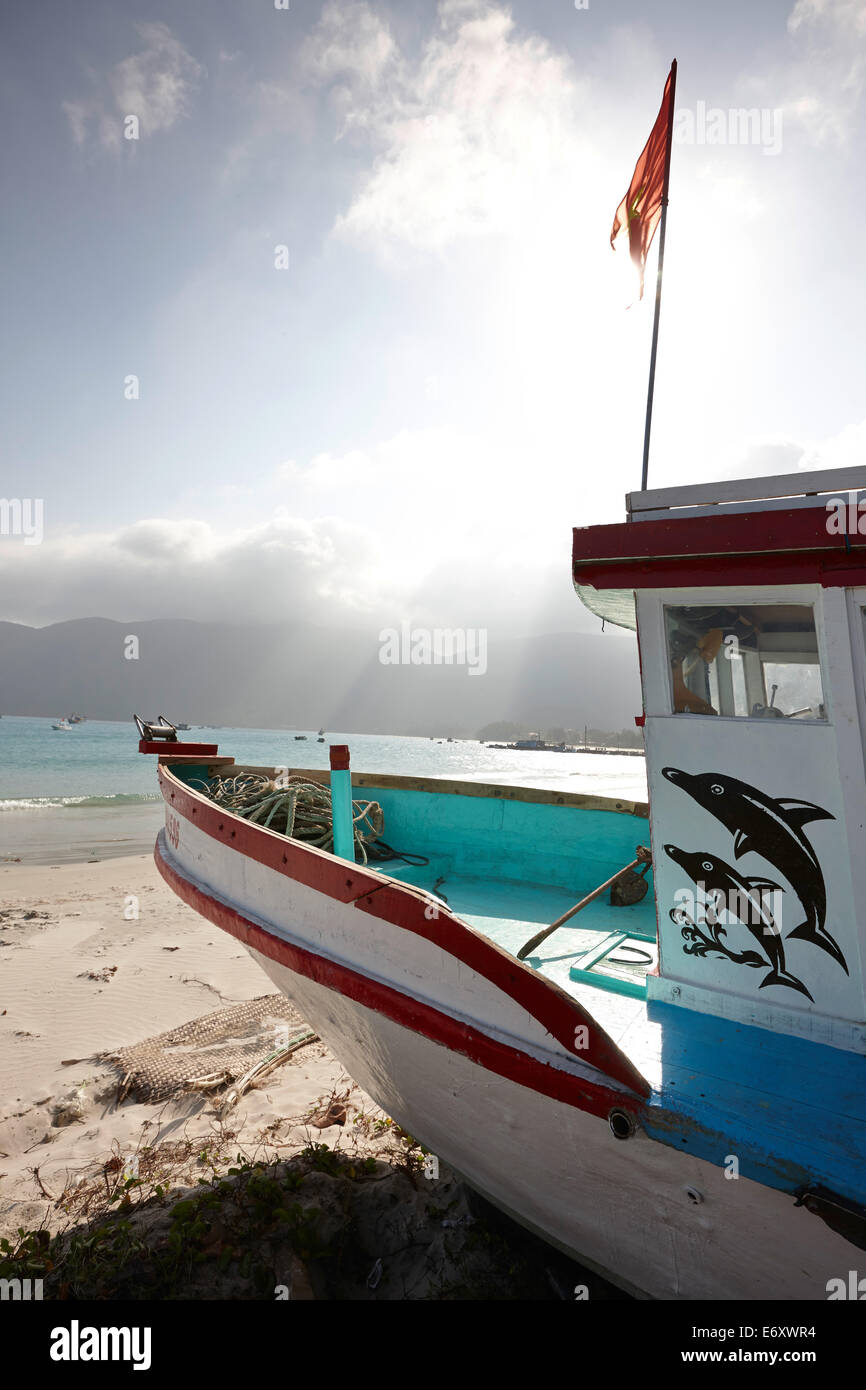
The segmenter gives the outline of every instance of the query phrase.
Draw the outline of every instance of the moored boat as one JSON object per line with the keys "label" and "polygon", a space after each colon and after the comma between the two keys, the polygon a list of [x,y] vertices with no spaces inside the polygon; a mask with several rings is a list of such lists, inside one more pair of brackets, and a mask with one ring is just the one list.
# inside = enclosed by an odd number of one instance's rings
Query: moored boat
{"label": "moored boat", "polygon": [[[322,1036],[354,1078],[408,1131],[520,1222],[635,1294],[664,1299],[824,1299],[866,1245],[866,1143],[863,864],[858,842],[866,816],[866,551],[853,527],[833,531],[827,493],[853,489],[866,497],[866,469],[631,494],[627,523],[575,531],[573,573],[580,597],[598,616],[636,630],[640,643],[649,804],[518,787],[355,772],[351,794],[382,809],[386,858],[363,863],[256,823],[217,799],[222,781],[263,776],[274,790],[294,785],[286,769],[240,767],[213,746],[141,738],[140,751],[157,754],[167,822],[155,846],[159,871],[180,897],[243,944]],[[652,893],[592,897],[650,840]],[[562,919],[577,898],[588,905],[519,959],[542,925]],[[334,818],[349,774],[332,748]],[[327,773],[305,771],[306,784],[326,786]]]}

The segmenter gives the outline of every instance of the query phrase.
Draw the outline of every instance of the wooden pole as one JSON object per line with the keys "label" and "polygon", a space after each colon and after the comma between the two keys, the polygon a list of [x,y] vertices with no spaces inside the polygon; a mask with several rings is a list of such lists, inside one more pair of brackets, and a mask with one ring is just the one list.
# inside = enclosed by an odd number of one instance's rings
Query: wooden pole
{"label": "wooden pole", "polygon": [[553,923],[528,940],[517,954],[517,959],[523,960],[552,933],[600,895],[626,873],[640,866],[647,866],[651,861],[651,851],[643,846],[638,846],[636,852],[637,857],[586,896]]}
{"label": "wooden pole", "polygon": [[334,855],[355,862],[355,847],[352,804],[351,774],[349,770],[349,748],[345,745],[332,745],[329,749],[331,773],[331,795]]}
{"label": "wooden pole", "polygon": [[647,489],[650,441],[661,301],[669,185],[677,69],[677,63],[674,59],[671,70],[671,85],[661,218],[660,224],[658,266],[646,411],[642,471],[641,490]]}

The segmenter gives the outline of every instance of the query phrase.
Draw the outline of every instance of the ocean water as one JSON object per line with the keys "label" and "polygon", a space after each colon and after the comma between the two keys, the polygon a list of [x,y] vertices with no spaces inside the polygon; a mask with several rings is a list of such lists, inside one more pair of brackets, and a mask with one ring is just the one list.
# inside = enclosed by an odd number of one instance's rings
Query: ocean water
{"label": "ocean water", "polygon": [[[0,720],[0,861],[54,864],[149,852],[164,814],[157,787],[155,758],[138,754],[138,731],[132,722],[87,721],[64,733],[52,730],[50,719],[3,716]],[[186,736],[191,741],[218,743],[220,752],[234,757],[236,761],[299,770],[328,768],[328,743],[349,744],[352,768],[358,772],[437,777],[540,787],[642,800],[647,797],[644,758],[627,755],[496,750],[470,740],[449,742],[430,739],[326,731],[326,743],[318,744],[315,730],[192,729]],[[306,734],[306,741],[295,740],[298,733]]]}
{"label": "ocean water", "polygon": [[[315,730],[194,729],[184,736],[190,740],[218,743],[220,751],[242,762],[315,769],[328,768],[328,743],[347,743],[355,771],[489,781],[515,785],[529,785],[644,799],[647,791],[643,758],[623,755],[496,750],[470,740],[449,742],[413,737],[368,735],[326,730],[326,743],[318,744]],[[156,787],[155,758],[138,754],[138,731],[132,723],[87,721],[66,732],[52,731],[50,719],[4,716],[0,721],[0,812],[31,809],[122,806],[160,799]],[[306,742],[295,741],[296,733],[306,733]]]}

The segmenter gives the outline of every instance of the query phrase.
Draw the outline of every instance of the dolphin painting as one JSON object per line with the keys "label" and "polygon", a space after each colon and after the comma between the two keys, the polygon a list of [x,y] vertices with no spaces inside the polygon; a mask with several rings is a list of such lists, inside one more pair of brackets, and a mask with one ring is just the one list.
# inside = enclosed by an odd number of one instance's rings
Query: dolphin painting
{"label": "dolphin painting", "polygon": [[753,786],[722,773],[691,774],[672,767],[664,767],[662,776],[682,790],[723,824],[734,836],[734,856],[738,859],[747,852],[756,852],[779,870],[793,887],[807,916],[787,937],[807,940],[829,953],[848,974],[848,968],[842,951],[825,927],[826,907],[826,888],[819,861],[802,827],[812,821],[835,818],[831,813],[807,801],[789,798],[774,799]]}
{"label": "dolphin painting", "polygon": [[780,886],[768,880],[744,877],[722,860],[705,851],[686,852],[673,845],[664,845],[665,852],[707,896],[715,901],[712,919],[707,911],[713,939],[730,958],[750,965],[754,962],[746,957],[751,953],[740,953],[738,957],[717,939],[726,929],[717,925],[719,911],[725,909],[747,927],[760,946],[771,969],[761,982],[760,988],[772,985],[785,985],[803,994],[813,1003],[813,997],[802,981],[787,970],[781,933],[765,900],[766,891],[778,891]]}

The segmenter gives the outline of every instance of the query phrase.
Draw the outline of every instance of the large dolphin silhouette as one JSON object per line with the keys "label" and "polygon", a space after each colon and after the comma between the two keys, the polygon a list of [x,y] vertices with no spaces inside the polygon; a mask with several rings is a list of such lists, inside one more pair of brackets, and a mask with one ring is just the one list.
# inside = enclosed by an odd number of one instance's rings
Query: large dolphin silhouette
{"label": "large dolphin silhouette", "polygon": [[807,940],[827,951],[848,974],[845,957],[834,939],[825,928],[826,906],[826,889],[819,861],[801,827],[816,819],[836,819],[831,813],[807,801],[789,798],[773,799],[753,786],[722,773],[691,774],[672,767],[662,769],[666,779],[683,790],[734,834],[735,859],[752,850],[774,865],[792,885],[806,914],[804,921],[788,934],[788,939],[795,938]]}
{"label": "large dolphin silhouette", "polygon": [[[761,982],[760,988],[772,985],[784,985],[800,992],[813,1001],[813,997],[802,981],[787,970],[781,933],[765,900],[765,892],[777,890],[779,885],[765,879],[744,877],[722,860],[705,851],[686,852],[673,845],[664,845],[666,853],[707,895],[716,898],[715,918],[719,912],[718,901],[721,897],[721,909],[726,910],[746,926],[761,948],[771,969]],[[712,931],[714,938],[725,929],[713,924]]]}

